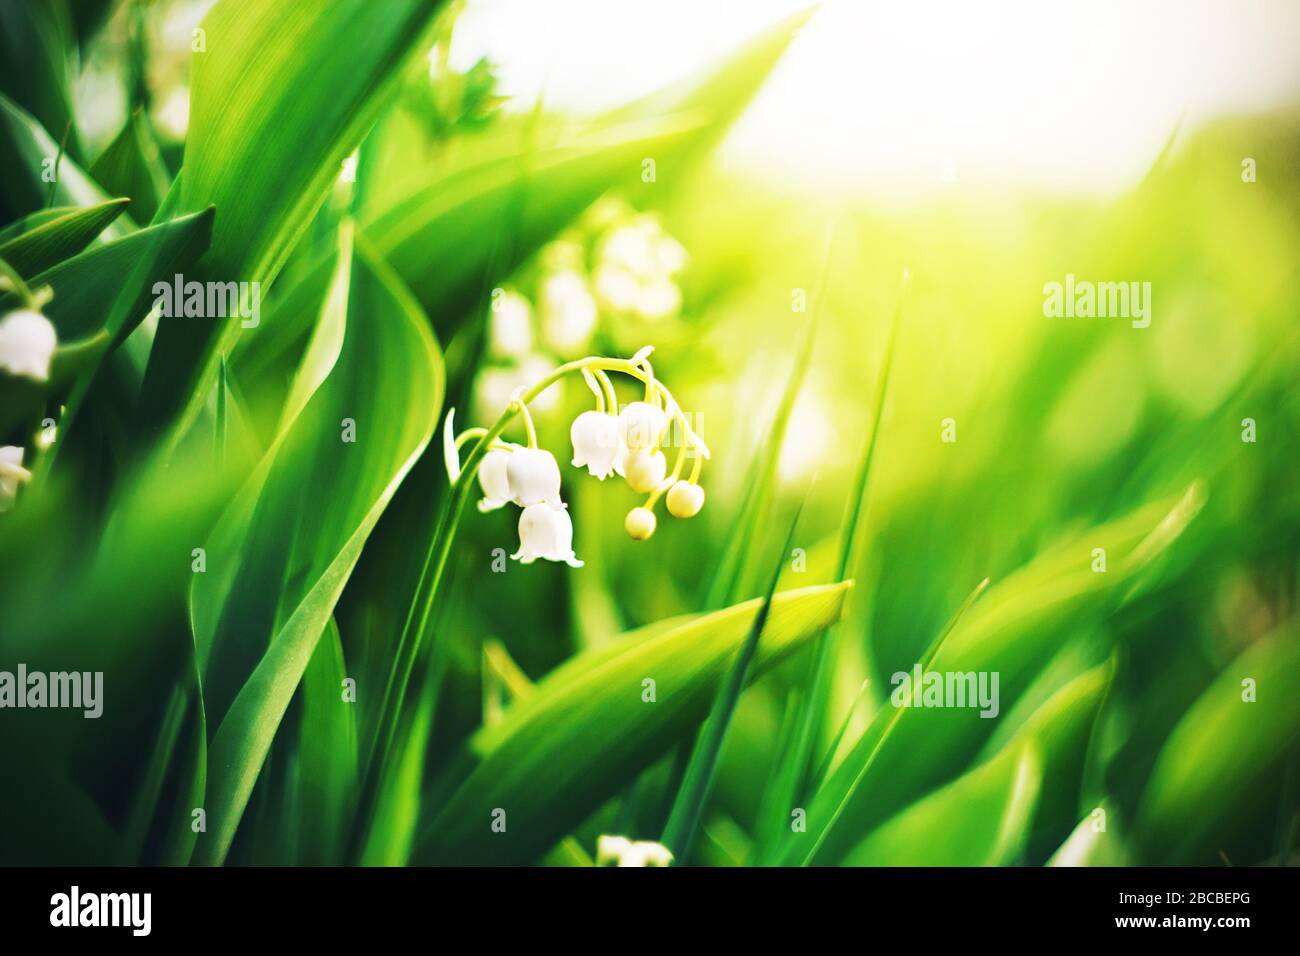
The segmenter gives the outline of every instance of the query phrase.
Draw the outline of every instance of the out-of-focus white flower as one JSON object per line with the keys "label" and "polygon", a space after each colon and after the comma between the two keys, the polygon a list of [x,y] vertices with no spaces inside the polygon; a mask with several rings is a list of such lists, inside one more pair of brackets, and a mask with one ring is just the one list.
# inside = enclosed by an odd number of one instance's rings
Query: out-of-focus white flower
{"label": "out-of-focus white flower", "polygon": [[0,450],[0,513],[12,509],[20,483],[31,480],[31,473],[22,467],[24,449],[17,446],[2,446]]}
{"label": "out-of-focus white flower", "polygon": [[631,841],[624,837],[605,835],[598,837],[597,848],[597,866],[641,867],[669,867],[675,858],[668,848],[659,843],[651,841]]}
{"label": "out-of-focus white flower", "polygon": [[528,300],[516,292],[508,290],[497,290],[492,294],[489,317],[489,346],[491,353],[499,358],[522,358],[529,354],[533,346],[532,308]]}
{"label": "out-of-focus white flower", "polygon": [[657,219],[652,216],[643,216],[609,231],[598,246],[595,285],[598,296],[606,307],[617,312],[630,313],[652,321],[668,318],[676,314],[681,308],[681,292],[676,280],[677,274],[686,266],[687,254],[681,244],[664,232]]}
{"label": "out-of-focus white flower", "polygon": [[704,489],[699,485],[690,481],[679,480],[673,484],[666,496],[666,505],[669,512],[677,518],[688,518],[693,517],[699,513],[704,503],[705,495]]}
{"label": "out-of-focus white flower", "polygon": [[657,449],[643,449],[630,453],[623,464],[623,474],[630,488],[638,494],[647,494],[653,491],[663,483],[667,472],[667,462],[663,452]]}
{"label": "out-of-focus white flower", "polygon": [[680,311],[682,300],[680,288],[670,279],[664,278],[640,288],[636,302],[636,310],[642,317],[652,320],[666,319],[675,315]]}
{"label": "out-of-focus white flower", "polygon": [[[473,418],[493,420],[509,404],[514,393],[521,387],[527,387],[550,373],[555,367],[553,363],[538,355],[531,355],[516,366],[485,368],[475,379]],[[564,383],[560,381],[530,402],[530,408],[543,415],[555,409],[562,397]]]}
{"label": "out-of-focus white flower", "polygon": [[57,335],[52,322],[37,310],[28,308],[10,312],[0,320],[0,370],[15,376],[26,377],[42,383],[48,380],[51,364],[57,345]]}
{"label": "out-of-focus white flower", "polygon": [[564,507],[560,497],[561,478],[558,465],[553,454],[545,449],[535,448],[519,448],[507,454],[506,467],[511,498],[515,503],[525,507],[543,503],[557,509]]}
{"label": "out-of-focus white flower", "polygon": [[564,269],[548,276],[542,281],[538,296],[543,338],[548,346],[560,355],[569,356],[582,351],[590,340],[598,321],[598,307],[583,276],[574,269]]}
{"label": "out-of-focus white flower", "polygon": [[573,466],[578,467],[586,466],[593,477],[603,480],[615,470],[621,450],[621,432],[619,419],[612,415],[589,409],[576,417],[569,431],[574,450]]}
{"label": "out-of-focus white flower", "polygon": [[573,529],[570,516],[564,507],[554,507],[546,503],[528,505],[521,513],[518,526],[520,539],[520,549],[511,557],[526,565],[539,558],[564,563],[578,569],[584,565],[575,555],[572,546]]}
{"label": "out-of-focus white flower", "polygon": [[499,509],[512,501],[512,495],[508,473],[508,461],[511,453],[500,449],[493,449],[486,453],[479,465],[478,478],[485,495],[478,504],[479,511],[485,513]]}

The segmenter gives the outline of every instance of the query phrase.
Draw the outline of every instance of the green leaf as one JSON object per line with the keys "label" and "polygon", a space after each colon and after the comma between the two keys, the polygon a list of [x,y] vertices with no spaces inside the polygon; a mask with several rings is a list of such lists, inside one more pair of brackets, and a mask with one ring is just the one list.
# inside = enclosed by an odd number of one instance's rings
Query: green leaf
{"label": "green leaf", "polygon": [[[179,209],[187,212],[215,205],[220,209],[211,247],[202,264],[204,274],[221,281],[253,281],[269,286],[339,175],[342,161],[357,145],[389,99],[406,66],[428,48],[439,0],[350,0],[305,6],[296,0],[269,0],[254,5],[222,0],[205,17],[206,51],[194,53],[189,134],[186,143]],[[215,373],[215,359],[239,330],[228,321],[201,327],[165,326],[155,342],[143,404],[156,426],[183,409],[182,426],[198,411]]]}
{"label": "green leaf", "polygon": [[0,240],[0,259],[5,259],[23,278],[28,279],[81,252],[119,216],[123,213],[130,201],[123,197],[85,208],[60,208],[60,215],[52,217],[46,214],[32,214],[22,220],[27,226],[16,235]]}
{"label": "green leaf", "polygon": [[[122,238],[90,248],[29,279],[31,287],[50,285],[55,297],[42,309],[56,327],[60,341],[74,341],[105,332],[118,344],[147,316],[155,296],[151,288],[155,281],[172,278],[173,273],[186,267],[200,256],[210,240],[214,211],[208,210],[142,229]],[[0,296],[0,308],[10,307],[13,295]],[[162,322],[194,322],[181,317]]]}
{"label": "green leaf", "polygon": [[1043,766],[1034,744],[1027,742],[1003,751],[998,757],[921,800],[884,823],[845,857],[842,864],[854,866],[1002,866],[1017,863],[1042,782]]}
{"label": "green leaf", "polygon": [[[706,715],[730,661],[750,631],[763,602],[756,600],[710,614],[650,629],[642,640],[633,636],[571,659],[538,684],[535,693],[508,710],[503,721],[480,731],[470,744],[476,765],[421,835],[415,860],[426,863],[526,863],[534,860],[690,732]],[[756,676],[807,643],[808,639],[839,616],[848,582],[783,592],[775,598],[753,668]],[[505,834],[490,831],[493,809],[504,808],[508,819]],[[643,680],[655,680],[657,701],[642,702]]]}
{"label": "green leaf", "polygon": [[[68,155],[60,155],[59,143],[28,113],[6,96],[0,93],[0,167],[6,171],[0,183],[0,220],[8,222],[51,205],[91,206],[111,199]],[[120,235],[129,230],[129,223],[113,225],[111,235]],[[52,185],[48,177],[54,173],[56,177]],[[53,184],[53,200],[48,201]]]}
{"label": "green leaf", "polygon": [[[996,585],[960,619],[925,670],[999,673],[1001,708],[1011,707],[1058,648],[1062,630],[1092,625],[1144,583],[1142,573],[1201,508],[1200,485],[1195,485],[1177,502],[1160,502],[1049,551]],[[881,821],[920,794],[954,777],[975,755],[994,728],[973,709],[892,707],[883,707],[864,736],[815,795],[808,808],[808,834],[786,836],[784,862],[835,862]],[[1092,572],[1090,565],[1092,547],[1105,547],[1111,568],[1105,575]]]}
{"label": "green leaf", "polygon": [[302,695],[303,706],[298,746],[298,758],[300,774],[297,820],[300,833],[300,852],[296,862],[301,865],[337,865],[343,863],[348,824],[353,807],[358,766],[358,740],[355,702],[345,700],[343,682],[347,675],[342,644],[337,625],[331,618],[303,676]]}
{"label": "green leaf", "polygon": [[726,736],[771,609],[772,602],[803,507],[801,503],[779,552],[762,604],[749,633],[728,670],[708,717],[697,739],[667,821],[661,843],[669,849],[678,863],[685,864],[708,797]]}
{"label": "green leaf", "polygon": [[[1207,864],[1217,859],[1218,837],[1257,793],[1266,773],[1281,766],[1300,737],[1300,698],[1294,683],[1300,671],[1300,641],[1294,621],[1272,637],[1252,645],[1228,665],[1185,714],[1161,749],[1142,798],[1132,836],[1142,849],[1142,859],[1165,865]],[[1256,699],[1247,701],[1247,680],[1252,681]],[[1224,746],[1209,746],[1210,742],[1224,742]]]}
{"label": "green leaf", "polygon": [[68,152],[74,156],[81,155],[73,119],[72,74],[69,65],[76,52],[75,31],[67,0],[43,0],[37,3],[6,0],[0,4],[0,91],[32,115],[37,121],[60,138],[69,127]]}
{"label": "green leaf", "polygon": [[134,218],[141,222],[152,221],[169,187],[169,176],[159,154],[159,148],[150,130],[147,117],[137,111],[130,116],[119,133],[90,166],[90,173],[101,186],[116,195],[129,197],[133,205]]}
{"label": "green leaf", "polygon": [[[220,705],[231,688],[212,683],[236,672],[229,667],[215,670],[209,658],[206,691],[210,722],[219,722],[209,753],[207,802],[209,830],[196,849],[197,860],[213,864],[223,861],[276,732],[368,536],[394,492],[431,437],[439,413],[443,387],[441,361],[424,316],[382,261],[360,246],[349,283],[347,324],[336,362],[320,386],[298,393],[311,393],[268,455],[270,462],[250,516],[241,495],[208,547],[209,564],[228,566],[220,581],[211,574],[197,577],[190,605],[199,647],[252,666],[223,716]],[[257,589],[232,586],[231,567],[238,581],[257,580],[272,586]],[[345,419],[355,423],[355,442],[341,440]]]}

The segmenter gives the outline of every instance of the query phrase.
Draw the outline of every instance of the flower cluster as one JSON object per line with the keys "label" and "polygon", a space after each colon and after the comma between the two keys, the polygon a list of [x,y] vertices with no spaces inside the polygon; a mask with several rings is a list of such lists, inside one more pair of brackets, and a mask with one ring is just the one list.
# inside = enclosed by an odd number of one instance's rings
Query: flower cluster
{"label": "flower cluster", "polygon": [[[694,517],[703,508],[704,491],[698,482],[708,450],[667,388],[656,377],[649,359],[652,349],[648,346],[629,359],[591,357],[563,365],[528,389],[515,391],[505,412],[492,428],[471,428],[456,436],[452,409],[444,425],[444,452],[450,481],[472,480],[475,468],[483,494],[478,506],[483,513],[514,504],[522,509],[519,521],[520,549],[511,557],[526,564],[540,558],[582,567],[572,548],[573,526],[566,504],[561,500],[561,475],[554,454],[538,447],[528,404],[566,374],[580,372],[595,397],[595,408],[578,414],[570,429],[574,467],[584,467],[600,481],[616,473],[634,492],[648,496],[645,503],[630,510],[625,520],[625,531],[635,540],[648,539],[656,529],[655,504],[665,495],[668,512],[678,518]],[[620,407],[609,373],[613,371],[633,377],[644,385],[644,397]],[[513,416],[522,416],[528,437],[526,446],[507,442],[498,437]],[[462,474],[459,451],[470,439],[478,439]],[[671,437],[678,448],[671,474],[663,448]],[[688,456],[694,459],[689,477],[682,478]]]}
{"label": "flower cluster", "polygon": [[[617,342],[630,335],[640,338],[639,326],[625,320],[660,321],[677,316],[683,302],[678,280],[688,260],[685,248],[665,231],[656,216],[637,212],[621,200],[605,198],[592,205],[573,227],[542,248],[536,258],[508,285],[493,290],[487,317],[487,364],[475,381],[474,413],[494,412],[508,402],[514,391],[548,374],[559,362],[585,355],[597,335]],[[536,412],[546,413],[560,404],[557,388],[533,405]]]}
{"label": "flower cluster", "polygon": [[597,866],[640,867],[667,867],[672,865],[674,858],[672,852],[666,847],[659,843],[651,841],[633,841],[621,836],[601,835],[597,843]]}

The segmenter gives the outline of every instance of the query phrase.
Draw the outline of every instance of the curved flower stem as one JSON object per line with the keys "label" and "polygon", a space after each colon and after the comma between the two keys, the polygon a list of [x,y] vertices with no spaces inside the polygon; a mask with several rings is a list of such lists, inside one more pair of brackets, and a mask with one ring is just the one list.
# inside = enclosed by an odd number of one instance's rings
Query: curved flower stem
{"label": "curved flower stem", "polygon": [[587,368],[581,369],[584,380],[594,395],[596,400],[596,411],[603,414],[606,409],[606,396],[605,391],[601,384],[597,382],[594,374]]}
{"label": "curved flower stem", "polygon": [[24,281],[19,273],[3,259],[0,259],[0,274],[6,278],[12,289],[22,302],[24,307],[30,309],[39,309],[41,303],[38,298]]}
{"label": "curved flower stem", "polygon": [[604,393],[605,391],[608,408],[611,415],[618,416],[619,410],[617,395],[612,382],[606,372],[602,369],[596,368],[593,373],[599,382]]}
{"label": "curved flower stem", "polygon": [[517,398],[513,402],[518,405],[517,411],[523,417],[527,436],[528,448],[533,449],[537,448],[537,437],[535,427],[530,413],[528,410],[526,401],[521,398]]}

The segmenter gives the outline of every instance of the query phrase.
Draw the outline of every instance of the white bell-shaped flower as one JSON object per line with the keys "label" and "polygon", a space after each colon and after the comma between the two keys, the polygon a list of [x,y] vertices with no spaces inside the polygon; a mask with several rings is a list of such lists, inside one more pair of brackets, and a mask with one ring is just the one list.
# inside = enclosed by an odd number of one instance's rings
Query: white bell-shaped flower
{"label": "white bell-shaped flower", "polygon": [[0,450],[0,512],[8,511],[13,506],[20,483],[30,480],[32,474],[22,467],[24,448],[16,446],[2,446]]}
{"label": "white bell-shaped flower", "polygon": [[496,510],[511,502],[513,498],[508,473],[508,463],[511,453],[500,449],[494,449],[487,452],[479,466],[478,479],[485,495],[478,504],[479,511],[484,513]]}
{"label": "white bell-shaped flower", "polygon": [[619,418],[593,409],[578,415],[571,427],[571,439],[574,449],[573,466],[578,467],[586,466],[593,477],[603,480],[613,472],[621,451],[621,435]]}
{"label": "white bell-shaped flower", "polygon": [[48,381],[51,363],[57,346],[57,335],[53,325],[43,314],[33,309],[21,309],[9,313],[0,320],[0,370],[15,376],[25,377],[41,382]]}
{"label": "white bell-shaped flower", "polygon": [[620,425],[623,442],[631,452],[656,447],[667,426],[667,417],[661,409],[647,402],[632,402],[625,406],[620,413]]}
{"label": "white bell-shaped flower", "polygon": [[519,550],[511,557],[525,564],[530,564],[538,558],[565,563],[572,567],[579,568],[584,564],[576,558],[572,546],[573,529],[571,519],[566,509],[562,507],[557,508],[545,503],[539,503],[525,507],[520,516],[518,528],[520,539]]}
{"label": "white bell-shaped flower", "polygon": [[561,476],[554,454],[544,449],[532,448],[520,448],[509,453],[507,457],[507,472],[512,501],[523,507],[543,503],[557,509],[563,507],[560,495]]}
{"label": "white bell-shaped flower", "polygon": [[624,477],[633,491],[639,494],[647,494],[655,490],[664,481],[667,471],[667,460],[661,451],[655,449],[631,452],[623,464]]}

